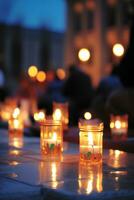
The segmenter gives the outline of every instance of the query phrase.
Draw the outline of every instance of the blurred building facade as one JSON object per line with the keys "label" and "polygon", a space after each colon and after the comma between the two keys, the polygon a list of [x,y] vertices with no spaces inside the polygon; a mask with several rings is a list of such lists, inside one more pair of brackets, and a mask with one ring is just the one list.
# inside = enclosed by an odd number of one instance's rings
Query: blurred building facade
{"label": "blurred building facade", "polygon": [[[66,53],[66,57],[65,61],[66,65],[69,65],[70,61],[76,63],[82,67],[91,77],[93,81],[93,85],[96,86],[99,82],[102,76],[109,74],[112,66],[116,64],[120,61],[121,57],[117,57],[113,54],[112,49],[114,44],[119,43],[123,45],[125,50],[127,48],[129,37],[129,27],[130,25],[129,14],[125,0],[68,0],[68,24]],[[78,53],[81,48],[86,48],[90,51],[91,57],[87,62],[81,62],[78,57]]]}
{"label": "blurred building facade", "polygon": [[[29,65],[37,65],[39,69],[48,70],[46,69],[61,67],[66,67],[73,63],[80,65],[84,70],[87,73],[91,76],[94,87],[98,84],[102,76],[103,76],[109,73],[112,65],[117,63],[121,58],[113,55],[112,48],[115,43],[121,43],[126,49],[129,38],[129,28],[130,24],[126,7],[125,0],[66,0],[67,10],[67,30],[64,32],[57,32],[44,28],[26,28],[19,25],[9,25],[2,23],[0,25],[0,35],[1,33],[0,42],[0,54],[3,58],[6,71],[9,77],[18,77],[21,72],[27,71]],[[78,53],[81,48],[87,48],[90,52],[91,56],[88,62],[81,62],[78,57]]]}

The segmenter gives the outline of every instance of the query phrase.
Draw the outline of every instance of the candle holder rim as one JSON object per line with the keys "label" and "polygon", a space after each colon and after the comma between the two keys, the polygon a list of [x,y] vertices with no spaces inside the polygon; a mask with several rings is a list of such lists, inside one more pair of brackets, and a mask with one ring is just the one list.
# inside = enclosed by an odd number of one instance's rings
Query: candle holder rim
{"label": "candle holder rim", "polygon": [[40,125],[43,126],[61,126],[62,124],[60,120],[46,119],[45,120],[40,122]]}
{"label": "candle holder rim", "polygon": [[84,119],[79,119],[79,124],[78,122],[79,129],[82,129],[86,131],[92,131],[92,130],[96,131],[94,130],[99,131],[103,131],[104,126],[103,122],[99,119],[95,118],[97,119],[92,119],[88,120]]}

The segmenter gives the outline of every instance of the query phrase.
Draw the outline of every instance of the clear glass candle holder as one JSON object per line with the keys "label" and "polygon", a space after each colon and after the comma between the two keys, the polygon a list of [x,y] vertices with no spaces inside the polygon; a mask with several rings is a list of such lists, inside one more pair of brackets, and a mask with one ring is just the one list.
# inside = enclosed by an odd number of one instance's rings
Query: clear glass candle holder
{"label": "clear glass candle holder", "polygon": [[19,148],[21,148],[23,145],[23,122],[20,116],[13,117],[13,115],[8,122],[9,138],[9,145]]}
{"label": "clear glass candle holder", "polygon": [[80,119],[79,122],[79,139],[80,143],[79,145],[80,157],[80,161],[84,163],[89,164],[97,163],[102,161],[102,152],[103,128],[103,123],[97,119],[88,120]]}
{"label": "clear glass candle holder", "polygon": [[62,151],[63,147],[63,140],[62,129],[62,125],[60,121],[58,121],[50,119],[47,119],[39,125],[41,126],[40,133],[40,137],[41,151],[42,155],[45,155],[51,158],[55,158],[61,156]]}
{"label": "clear glass candle holder", "polygon": [[127,139],[128,125],[128,116],[127,114],[123,115],[115,115],[111,114],[110,118],[110,122],[111,136],[113,140],[125,140]]}
{"label": "clear glass candle holder", "polygon": [[63,129],[66,130],[68,129],[69,117],[68,109],[68,105],[67,101],[66,103],[63,103],[53,102],[53,119],[56,120],[60,120],[62,121]]}

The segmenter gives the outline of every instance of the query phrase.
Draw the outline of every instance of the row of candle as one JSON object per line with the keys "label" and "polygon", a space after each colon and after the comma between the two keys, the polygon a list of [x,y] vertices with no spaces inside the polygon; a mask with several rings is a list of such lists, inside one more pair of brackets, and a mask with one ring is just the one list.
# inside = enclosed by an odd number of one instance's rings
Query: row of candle
{"label": "row of candle", "polygon": [[[68,115],[66,115],[67,111],[67,103],[65,108],[61,103],[60,107],[58,104],[54,103],[54,110],[51,119],[46,119],[45,117],[45,113],[42,111],[38,112],[40,113],[35,113],[37,118],[37,120],[39,120],[41,128],[40,127],[41,132],[40,137],[41,135],[41,149],[42,155],[45,155],[53,157],[53,158],[58,156],[62,154],[63,148],[63,137],[62,130],[67,128],[68,119]],[[94,119],[88,120],[80,119],[79,121],[79,125],[80,133],[79,131],[80,147],[80,160],[89,163],[97,163],[101,161],[102,157],[102,149],[103,127],[103,123],[102,123],[98,120]],[[20,141],[21,136],[22,138],[23,128],[24,126],[20,111],[17,107],[11,116],[10,120],[9,121],[9,143],[12,144],[13,137],[14,139],[14,143],[16,147],[22,147],[22,143]],[[113,137],[117,138],[121,136],[125,138],[126,136],[128,125],[128,119],[127,115],[123,116],[121,120],[119,116],[113,116],[112,114],[111,119],[110,126]]]}
{"label": "row of candle", "polygon": [[[38,110],[37,107],[35,100],[27,101],[29,100],[23,99],[21,101],[21,108],[20,106],[21,112],[21,118],[23,119],[24,125],[25,126],[30,125],[29,114],[29,112],[32,112],[33,114],[34,119],[36,122],[40,122],[45,120],[45,111],[43,110]],[[127,135],[128,125],[128,115],[121,115],[123,116],[115,115],[111,115],[110,118],[110,124],[111,134],[112,138],[116,140],[121,139],[126,139]],[[68,103],[61,103],[53,102],[53,111],[52,118],[55,120],[60,120],[62,121],[63,129],[67,131],[69,119],[68,107]],[[0,106],[0,118],[5,121],[9,121],[9,120],[11,117],[11,115],[15,108],[17,104],[17,100],[15,99],[9,99],[11,98],[7,99],[6,100],[4,104]],[[89,119],[92,117],[91,113],[87,112],[84,113],[84,117],[85,119]]]}

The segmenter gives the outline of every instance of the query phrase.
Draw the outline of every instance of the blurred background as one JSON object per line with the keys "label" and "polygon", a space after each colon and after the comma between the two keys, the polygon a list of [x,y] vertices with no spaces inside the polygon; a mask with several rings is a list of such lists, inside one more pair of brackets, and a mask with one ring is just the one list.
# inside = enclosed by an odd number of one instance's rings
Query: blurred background
{"label": "blurred background", "polygon": [[34,94],[33,88],[37,87],[38,94],[39,98],[43,93],[45,86],[50,81],[54,79],[55,73],[59,80],[64,80],[68,75],[68,69],[70,65],[74,64],[90,77],[92,86],[95,90],[97,88],[102,78],[109,75],[113,69],[121,60],[127,48],[130,34],[130,25],[132,24],[133,6],[133,0],[47,0],[0,0],[0,87],[5,89],[2,96],[1,92],[1,100],[3,101],[7,96],[16,94],[19,86],[24,88],[24,90],[28,92],[26,84],[24,80],[28,78],[32,83],[33,96]]}

